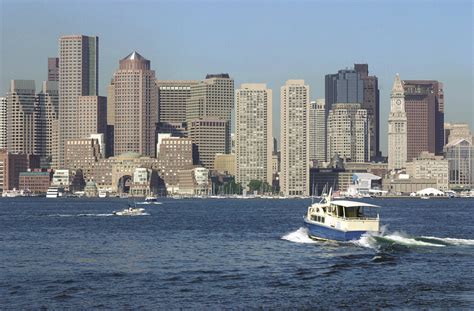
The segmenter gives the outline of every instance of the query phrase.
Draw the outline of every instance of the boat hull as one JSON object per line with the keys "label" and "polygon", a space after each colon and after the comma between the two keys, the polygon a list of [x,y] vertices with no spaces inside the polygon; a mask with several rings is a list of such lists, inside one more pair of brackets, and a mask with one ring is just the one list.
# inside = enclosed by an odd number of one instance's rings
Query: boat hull
{"label": "boat hull", "polygon": [[318,239],[340,241],[345,241],[358,240],[364,234],[369,231],[345,231],[339,230],[335,228],[331,228],[309,222],[305,219],[304,223],[306,228],[307,228],[309,237],[313,239]]}

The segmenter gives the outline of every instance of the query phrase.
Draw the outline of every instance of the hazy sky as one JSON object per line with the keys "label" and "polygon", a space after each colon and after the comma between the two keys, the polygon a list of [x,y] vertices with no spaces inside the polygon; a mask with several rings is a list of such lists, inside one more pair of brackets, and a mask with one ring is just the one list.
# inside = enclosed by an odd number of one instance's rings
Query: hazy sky
{"label": "hazy sky", "polygon": [[227,72],[235,79],[236,87],[248,82],[265,83],[273,89],[274,121],[274,136],[279,136],[280,87],[289,79],[304,79],[311,89],[311,99],[324,98],[324,75],[360,63],[368,63],[370,74],[378,76],[380,89],[381,147],[385,155],[387,148],[386,137],[390,90],[395,74],[399,72],[402,79],[435,79],[444,83],[446,110],[445,121],[469,122],[474,130],[473,65],[473,1],[465,1],[210,1],[38,1],[0,0],[1,24],[1,90],[3,94],[7,91],[10,79],[34,79],[38,90],[42,80],[47,79],[47,57],[58,56],[58,40],[60,36],[70,34],[99,35],[100,95],[106,95],[106,87],[118,65],[118,61],[134,50],[148,58],[159,79],[203,79],[207,73]]}

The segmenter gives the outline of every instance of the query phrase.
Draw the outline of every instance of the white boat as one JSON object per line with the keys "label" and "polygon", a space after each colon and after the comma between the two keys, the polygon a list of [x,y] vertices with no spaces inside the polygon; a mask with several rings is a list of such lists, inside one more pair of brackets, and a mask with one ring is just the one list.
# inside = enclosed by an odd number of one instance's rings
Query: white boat
{"label": "white boat", "polygon": [[313,204],[308,207],[307,213],[303,220],[308,232],[309,237],[315,239],[342,241],[356,240],[366,233],[378,233],[380,228],[378,213],[374,213],[372,210],[380,207],[375,205],[362,202],[343,200],[332,200],[330,191],[328,195],[324,195],[321,201]]}
{"label": "white boat", "polygon": [[59,196],[59,188],[57,187],[51,186],[53,187],[49,187],[46,194],[46,198],[58,198]]}
{"label": "white boat", "polygon": [[429,199],[431,198],[428,196],[420,196],[421,199],[426,199],[424,200]]}
{"label": "white boat", "polygon": [[145,215],[144,211],[146,210],[143,208],[142,208],[129,207],[121,211],[115,211],[114,210],[113,215],[120,216],[134,216]]}
{"label": "white boat", "polygon": [[99,190],[98,195],[99,198],[106,198],[108,195],[107,191],[101,190]]}
{"label": "white boat", "polygon": [[138,202],[135,204],[153,204],[158,205],[163,203],[161,202],[159,202],[157,198],[158,197],[151,196],[149,196],[144,199],[146,200],[142,202]]}
{"label": "white boat", "polygon": [[6,190],[2,193],[2,197],[11,197],[9,198],[15,197],[24,196],[24,194],[23,190],[18,190],[15,188],[12,190]]}

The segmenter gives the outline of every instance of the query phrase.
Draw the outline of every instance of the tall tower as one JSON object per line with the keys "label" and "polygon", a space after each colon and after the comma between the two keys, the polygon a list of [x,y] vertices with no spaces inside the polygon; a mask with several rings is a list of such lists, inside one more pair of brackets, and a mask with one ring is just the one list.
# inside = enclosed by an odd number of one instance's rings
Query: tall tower
{"label": "tall tower", "polygon": [[407,119],[407,161],[411,161],[415,158],[419,156],[421,152],[426,151],[439,155],[443,153],[444,139],[444,97],[443,84],[435,80],[402,80],[405,98],[405,107]]}
{"label": "tall tower", "polygon": [[391,109],[388,122],[388,169],[392,170],[404,168],[407,160],[407,117],[405,107],[405,99],[404,88],[398,74],[397,74],[392,88],[391,97]]}
{"label": "tall tower", "polygon": [[78,113],[78,102],[80,96],[86,96],[90,95],[94,96],[98,95],[98,37],[92,36],[92,37],[80,35],[62,36],[59,41],[60,56],[59,67],[59,165],[61,168],[64,164],[64,154],[67,140],[79,138],[77,134],[77,126],[81,123],[82,117]]}
{"label": "tall tower", "polygon": [[314,163],[315,161],[324,162],[326,161],[326,120],[325,99],[318,99],[315,101],[311,101],[309,115],[309,160]]}
{"label": "tall tower", "polygon": [[336,154],[353,162],[368,162],[370,153],[370,138],[368,128],[368,121],[367,110],[362,108],[361,103],[335,103],[329,113],[327,120],[327,158],[330,159]]}
{"label": "tall tower", "polygon": [[48,161],[48,165],[51,165],[55,155],[53,151],[53,144],[57,143],[57,141],[58,137],[54,137],[53,131],[54,122],[57,122],[58,118],[59,105],[58,102],[58,85],[57,81],[53,81],[43,81],[41,92],[37,94],[35,103],[36,135],[36,153],[42,157],[43,161]]}
{"label": "tall tower", "polygon": [[266,88],[266,84],[242,84],[240,89],[236,90],[236,180],[245,188],[251,180],[257,180],[264,181],[271,185],[272,183],[272,119],[272,90]]}
{"label": "tall tower", "polygon": [[199,82],[191,85],[190,94],[186,101],[186,117],[188,129],[188,135],[198,147],[199,156],[201,164],[209,169],[213,169],[214,158],[217,153],[229,154],[231,151],[231,136],[230,131],[231,115],[234,104],[234,81],[228,74],[224,73],[222,74],[208,74],[205,80]]}
{"label": "tall tower", "polygon": [[0,97],[0,149],[6,149],[7,145],[7,101],[6,97]]}
{"label": "tall tower", "polygon": [[114,154],[117,155],[127,152],[135,152],[142,155],[151,156],[155,156],[155,128],[158,121],[158,108],[157,89],[155,81],[155,71],[150,69],[150,61],[145,58],[136,52],[133,52],[120,61],[119,69],[114,76],[114,94],[115,114],[114,137]]}
{"label": "tall tower", "polygon": [[8,152],[14,153],[35,154],[35,116],[34,112],[35,102],[35,81],[31,80],[11,80],[10,89],[7,95],[7,146]]}
{"label": "tall tower", "polygon": [[281,192],[286,196],[309,195],[309,150],[308,146],[309,134],[309,86],[305,84],[304,80],[288,80],[285,85],[281,87],[281,167],[280,184]]}

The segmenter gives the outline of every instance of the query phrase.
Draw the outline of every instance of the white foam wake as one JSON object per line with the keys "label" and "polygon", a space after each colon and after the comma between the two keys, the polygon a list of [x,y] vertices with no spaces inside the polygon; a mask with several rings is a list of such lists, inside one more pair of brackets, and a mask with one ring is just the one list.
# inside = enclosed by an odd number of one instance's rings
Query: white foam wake
{"label": "white foam wake", "polygon": [[303,227],[300,227],[299,229],[293,232],[287,234],[282,237],[280,238],[291,242],[306,244],[314,244],[318,243],[310,238],[309,238],[307,229]]}
{"label": "white foam wake", "polygon": [[448,238],[443,238],[428,236],[422,236],[422,238],[436,240],[449,244],[456,245],[474,245],[474,240],[472,239],[466,239]]}
{"label": "white foam wake", "polygon": [[395,233],[387,235],[381,237],[385,239],[396,243],[407,246],[422,246],[439,247],[443,247],[447,245],[432,243],[415,239],[417,238],[408,237],[400,233],[396,232]]}

